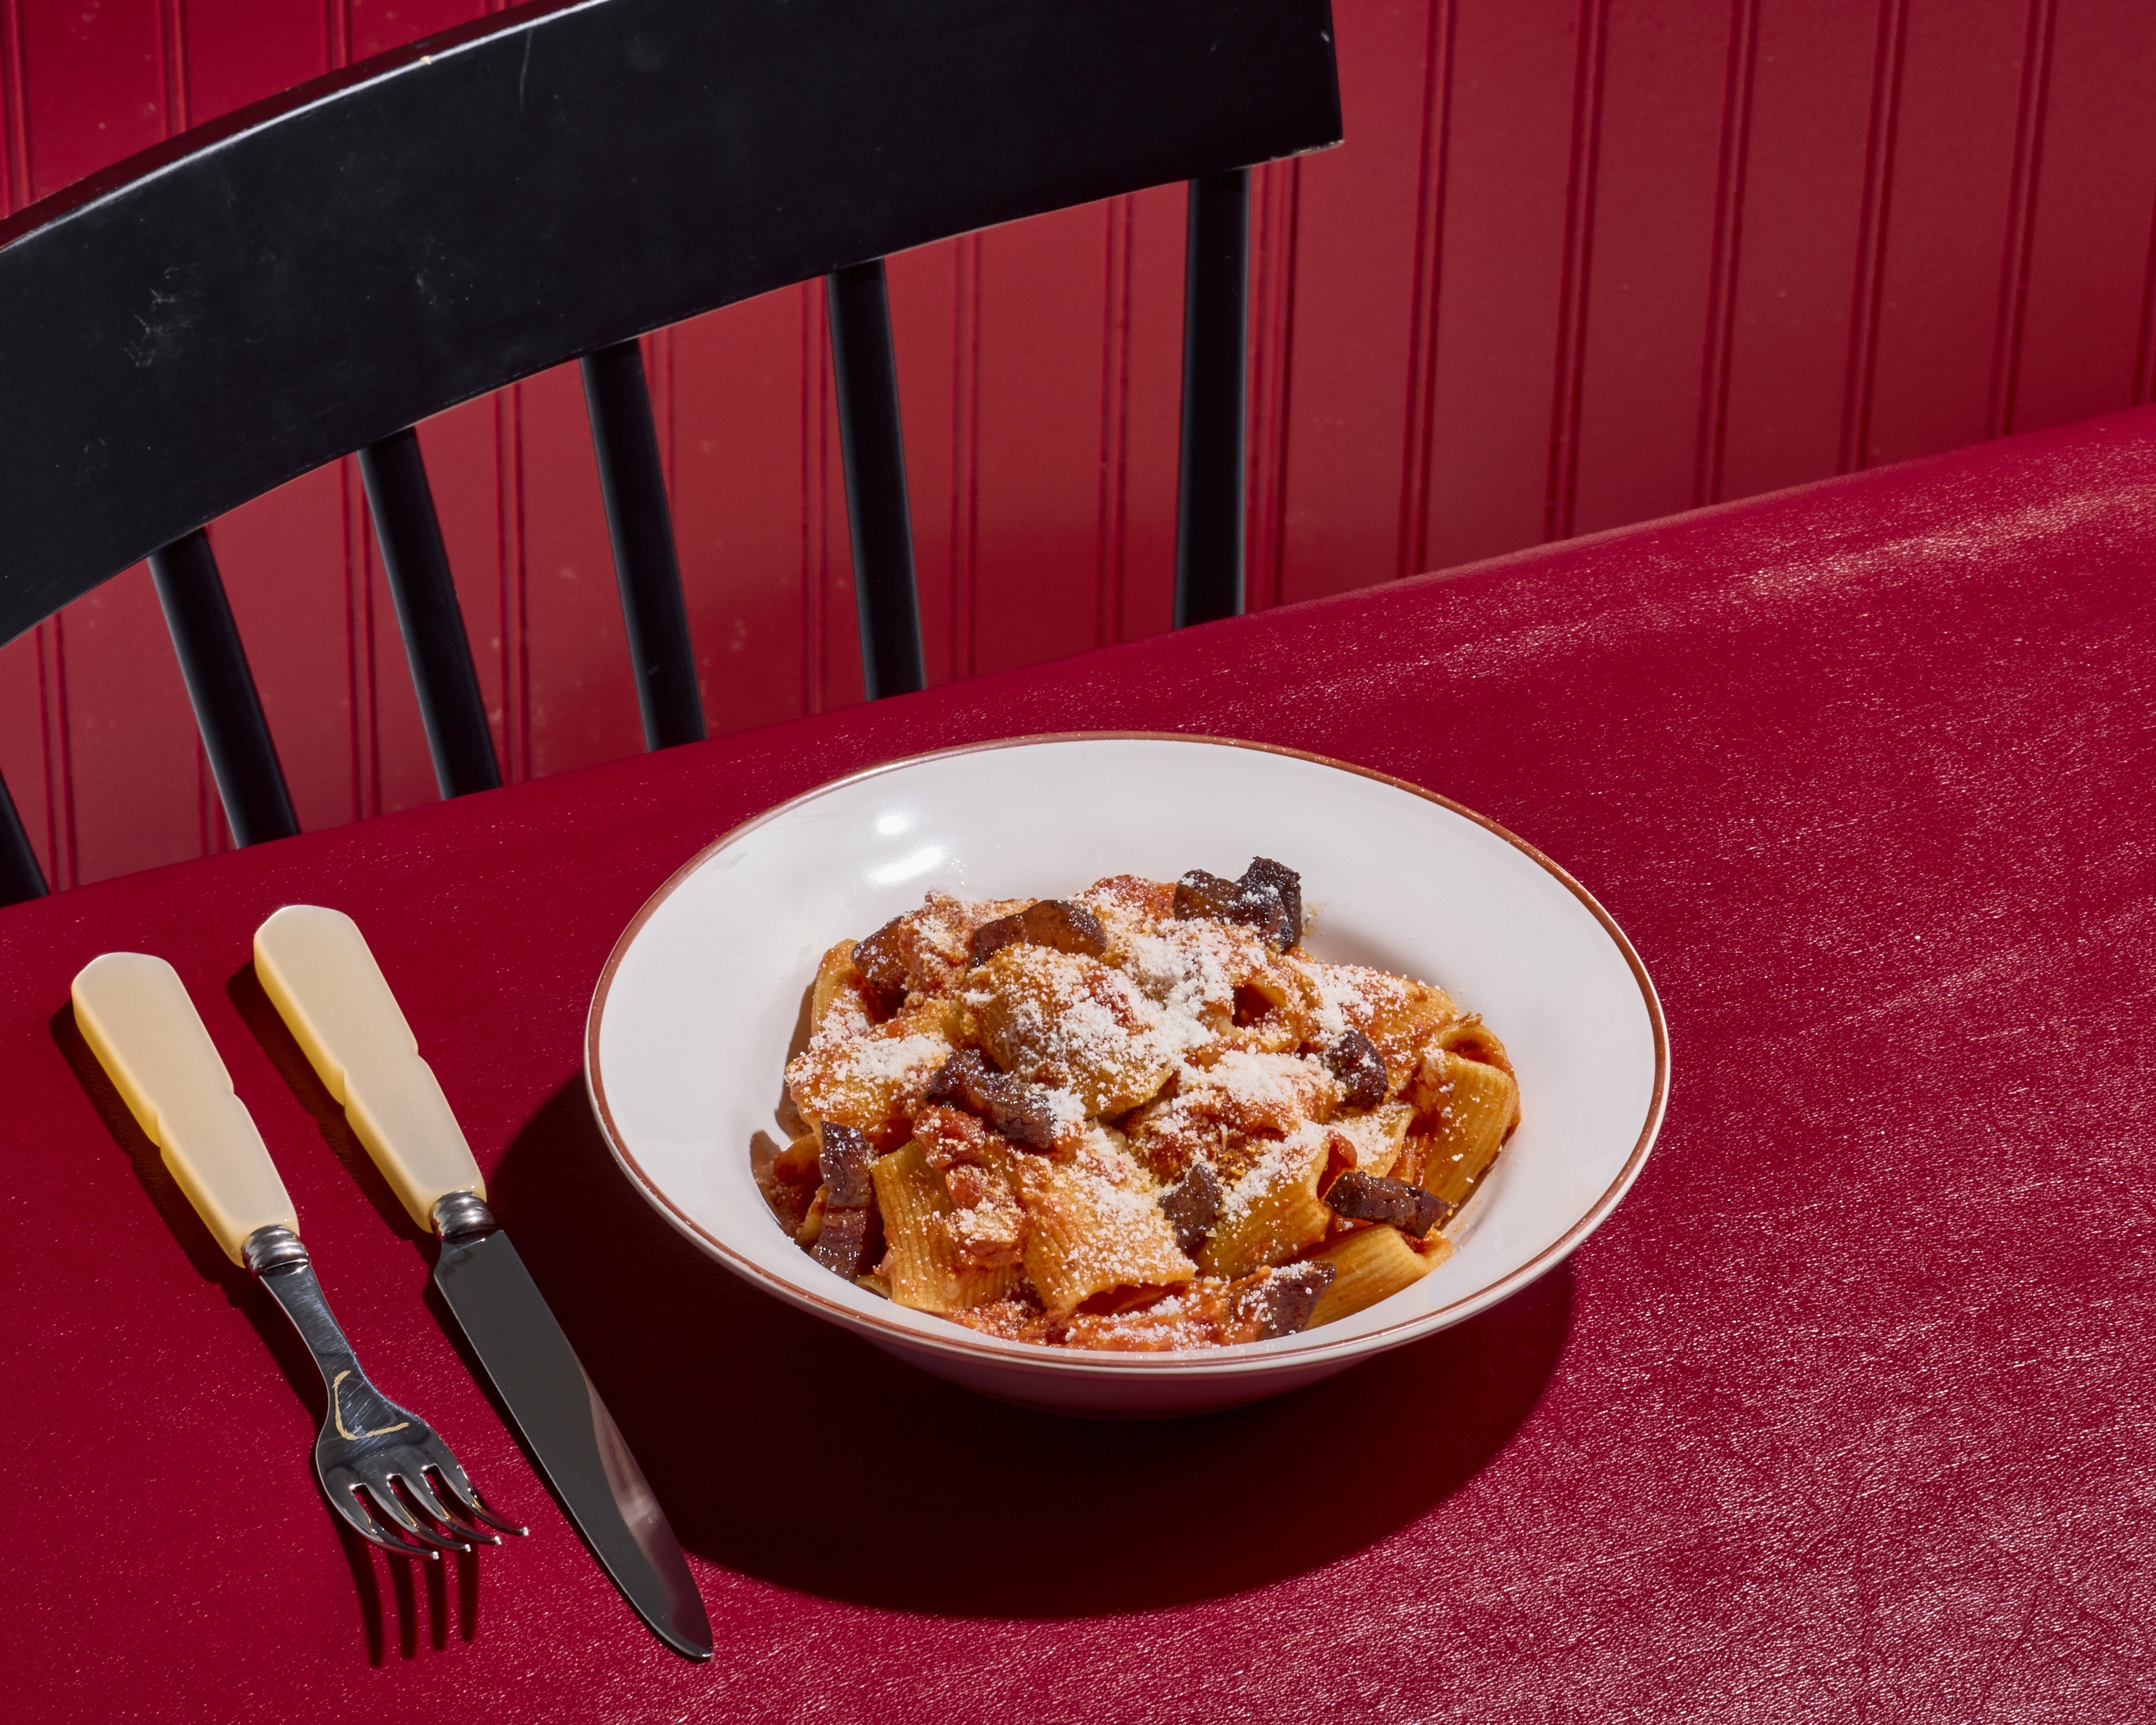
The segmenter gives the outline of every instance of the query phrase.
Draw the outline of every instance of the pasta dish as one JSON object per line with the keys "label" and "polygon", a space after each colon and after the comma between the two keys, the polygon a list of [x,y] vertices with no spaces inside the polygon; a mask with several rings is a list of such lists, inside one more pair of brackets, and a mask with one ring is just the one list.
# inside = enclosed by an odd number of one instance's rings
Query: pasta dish
{"label": "pasta dish", "polygon": [[1153,1351],[1216,1347],[1280,1337],[1348,1316],[1414,1283],[1451,1252],[1447,1230],[1484,1178],[1520,1117],[1518,1085],[1499,1039],[1434,985],[1365,966],[1322,963],[1306,952],[1300,876],[1262,857],[1234,880],[1196,870],[1172,883],[1112,875],[1068,900],[969,901],[939,894],[860,940],[839,942],[821,958],[809,996],[806,1040],[784,1070],[794,1139],[757,1170],[779,1223],[825,1268],[892,1301],[996,1337],[1066,1348]]}

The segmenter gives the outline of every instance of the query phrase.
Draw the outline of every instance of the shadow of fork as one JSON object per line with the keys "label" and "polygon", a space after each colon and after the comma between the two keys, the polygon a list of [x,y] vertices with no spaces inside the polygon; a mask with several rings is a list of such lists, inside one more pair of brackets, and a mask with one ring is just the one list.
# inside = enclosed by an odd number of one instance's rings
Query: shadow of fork
{"label": "shadow of fork", "polygon": [[[244,1268],[231,1263],[215,1243],[80,1033],[69,1004],[49,1019],[49,1034],[116,1147],[127,1158],[135,1177],[199,1277],[215,1286],[253,1327],[312,1423],[319,1426],[325,1410],[320,1374],[298,1335]],[[412,1571],[414,1560],[374,1552],[323,1502],[321,1507],[351,1570],[368,1664],[379,1666],[386,1661],[388,1637],[378,1563],[388,1567],[390,1594],[397,1604],[398,1651],[405,1659],[417,1656],[419,1641],[419,1609]],[[477,1560],[467,1553],[457,1556],[459,1638],[472,1640],[479,1616]],[[448,1646],[449,1614],[445,1565],[430,1563],[428,1586],[430,1640],[437,1650]]]}

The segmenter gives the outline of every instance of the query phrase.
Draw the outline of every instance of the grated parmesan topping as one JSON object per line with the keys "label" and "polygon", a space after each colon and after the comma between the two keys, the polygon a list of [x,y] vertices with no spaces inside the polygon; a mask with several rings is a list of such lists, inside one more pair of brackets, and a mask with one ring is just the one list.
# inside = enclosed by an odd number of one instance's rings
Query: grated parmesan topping
{"label": "grated parmesan topping", "polygon": [[1261,1054],[1229,1050],[1201,1073],[1194,1073],[1194,1081],[1205,1087],[1219,1089],[1236,1103],[1301,1109],[1320,1084],[1337,1096],[1337,1081],[1314,1062],[1299,1055]]}
{"label": "grated parmesan topping", "polygon": [[1313,1158],[1323,1152],[1328,1136],[1326,1127],[1306,1120],[1282,1138],[1267,1142],[1261,1153],[1238,1178],[1224,1187],[1220,1214],[1223,1223],[1234,1224],[1246,1218],[1254,1206],[1288,1180],[1306,1172]]}
{"label": "grated parmesan topping", "polygon": [[940,1035],[918,1033],[896,1038],[866,1037],[855,1040],[844,1050],[843,1064],[850,1075],[868,1081],[897,1081],[940,1065],[951,1053],[951,1045]]}
{"label": "grated parmesan topping", "polygon": [[1368,1028],[1377,1009],[1363,987],[1365,979],[1375,974],[1363,967],[1306,962],[1300,967],[1318,990],[1319,1005],[1312,1016],[1316,1026],[1326,1041],[1336,1041],[1350,1030]]}
{"label": "grated parmesan topping", "polygon": [[1085,1127],[1089,1117],[1081,1098],[1067,1088],[1050,1086],[1045,1091],[1054,1125],[1054,1137],[1060,1147],[1073,1137]]}
{"label": "grated parmesan topping", "polygon": [[[981,1047],[993,1064],[1038,1087],[1051,1123],[1047,1142],[1009,1142],[973,1125],[987,1149],[940,1160],[930,1156],[954,1207],[933,1219],[969,1266],[1024,1266],[1015,1291],[948,1315],[957,1322],[1028,1340],[1027,1326],[1070,1322],[1070,1346],[1182,1348],[1220,1342],[1224,1284],[1202,1276],[1180,1248],[1163,1204],[1166,1188],[1204,1161],[1221,1183],[1214,1238],[1332,1166],[1391,1168],[1411,1126],[1445,1119],[1448,1089],[1440,1068],[1406,1100],[1342,1114],[1345,1092],[1319,1052],[1353,1030],[1373,1037],[1389,1061],[1418,1060],[1432,1002],[1450,1013],[1443,991],[1381,970],[1275,952],[1252,929],[1207,918],[1176,921],[1162,884],[1113,876],[1078,896],[1098,910],[1108,946],[1100,957],[1030,943],[1004,947],[982,966],[970,963],[972,930],[1032,901],[965,901],[936,893],[901,922],[912,990],[901,1013],[879,1021],[865,984],[836,995],[786,1077],[804,1114],[881,1133],[915,1127],[927,1142],[921,1085],[958,1047]],[[1098,1316],[1084,1303],[1091,1291],[1169,1287],[1177,1291]],[[1054,1248],[1036,1261],[1034,1241]]]}
{"label": "grated parmesan topping", "polygon": [[1136,937],[1130,941],[1128,969],[1135,982],[1173,1019],[1183,1021],[1202,1031],[1208,1006],[1218,1014],[1232,1007],[1234,987],[1223,942],[1205,938],[1206,925],[1187,923],[1171,926],[1162,932]]}

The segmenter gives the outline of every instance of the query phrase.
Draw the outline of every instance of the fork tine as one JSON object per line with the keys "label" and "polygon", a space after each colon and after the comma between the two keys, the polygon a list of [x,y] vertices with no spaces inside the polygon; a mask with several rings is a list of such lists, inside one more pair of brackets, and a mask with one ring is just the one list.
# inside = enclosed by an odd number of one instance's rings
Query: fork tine
{"label": "fork tine", "polygon": [[465,1543],[445,1539],[422,1526],[397,1499],[393,1486],[369,1479],[363,1481],[368,1510],[393,1522],[405,1536],[439,1552],[467,1552],[471,1548]]}
{"label": "fork tine", "polygon": [[439,1553],[424,1546],[408,1543],[374,1522],[357,1505],[353,1489],[340,1491],[333,1490],[327,1493],[332,1509],[357,1533],[370,1543],[393,1554],[437,1561]]}
{"label": "fork tine", "polygon": [[495,1545],[501,1543],[500,1535],[481,1527],[472,1527],[452,1513],[431,1488],[425,1472],[420,1469],[396,1471],[390,1476],[392,1484],[401,1486],[424,1513],[449,1529],[453,1534],[467,1541],[477,1541]]}
{"label": "fork tine", "polygon": [[433,1458],[429,1466],[440,1478],[466,1519],[480,1521],[503,1533],[520,1537],[528,1534],[528,1527],[508,1521],[490,1510],[452,1455]]}

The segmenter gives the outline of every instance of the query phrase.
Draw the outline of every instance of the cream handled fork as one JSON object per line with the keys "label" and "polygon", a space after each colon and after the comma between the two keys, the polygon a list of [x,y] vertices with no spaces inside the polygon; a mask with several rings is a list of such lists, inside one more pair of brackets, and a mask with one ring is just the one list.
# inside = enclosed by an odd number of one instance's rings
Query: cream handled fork
{"label": "cream handled fork", "polygon": [[[228,1255],[256,1276],[294,1323],[323,1376],[329,1406],[313,1455],[317,1477],[333,1509],[364,1538],[399,1554],[432,1558],[443,1550],[469,1551],[472,1539],[499,1543],[489,1528],[523,1532],[487,1509],[447,1445],[421,1419],[384,1398],[368,1379],[330,1311],[298,1232],[294,1209],[260,1136],[177,973],[162,958],[116,952],[91,961],[73,982],[74,1015],[87,1042],[192,1204]],[[447,1538],[424,1526],[398,1498],[400,1486],[418,1508],[452,1532]]]}

